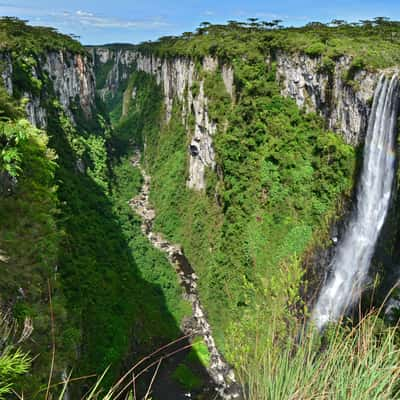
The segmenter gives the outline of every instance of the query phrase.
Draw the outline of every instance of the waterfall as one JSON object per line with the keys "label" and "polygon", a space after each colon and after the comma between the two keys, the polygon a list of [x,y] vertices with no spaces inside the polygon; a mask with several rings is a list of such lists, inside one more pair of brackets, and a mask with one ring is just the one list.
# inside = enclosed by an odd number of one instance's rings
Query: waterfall
{"label": "waterfall", "polygon": [[376,88],[365,141],[363,165],[359,184],[357,190],[356,207],[351,215],[349,224],[338,246],[330,266],[331,273],[320,293],[311,318],[318,329],[322,329],[327,322],[337,320],[359,299],[368,271],[377,241],[389,207],[395,172],[395,150],[399,101],[399,82],[398,77],[394,76],[390,79],[382,75]]}

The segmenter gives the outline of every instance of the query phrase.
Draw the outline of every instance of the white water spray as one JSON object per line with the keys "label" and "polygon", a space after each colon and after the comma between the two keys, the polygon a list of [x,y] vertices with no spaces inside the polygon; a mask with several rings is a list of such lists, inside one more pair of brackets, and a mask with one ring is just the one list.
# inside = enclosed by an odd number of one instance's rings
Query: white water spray
{"label": "white water spray", "polygon": [[330,266],[331,274],[321,292],[312,314],[312,319],[318,329],[322,329],[327,322],[337,320],[359,299],[371,261],[378,238],[389,208],[395,170],[395,149],[399,100],[399,80],[396,75],[389,79],[382,75],[375,91],[373,105],[369,121],[365,144],[363,165],[357,193],[356,208],[353,212],[349,225],[338,248]]}

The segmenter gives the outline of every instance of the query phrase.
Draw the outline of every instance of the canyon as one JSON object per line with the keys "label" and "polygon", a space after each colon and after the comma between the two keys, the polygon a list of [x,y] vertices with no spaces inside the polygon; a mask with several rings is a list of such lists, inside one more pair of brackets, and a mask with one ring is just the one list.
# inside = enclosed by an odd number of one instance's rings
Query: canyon
{"label": "canyon", "polygon": [[[53,372],[65,382],[76,365],[82,375],[112,367],[106,388],[135,361],[184,334],[193,348],[170,362],[167,376],[153,392],[161,394],[172,376],[180,385],[179,398],[213,392],[228,400],[250,395],[245,376],[246,357],[259,348],[274,349],[268,329],[276,327],[278,348],[282,336],[298,336],[294,321],[313,320],[323,335],[324,326],[350,314],[356,303],[371,300],[370,306],[359,307],[368,312],[391,292],[388,309],[394,319],[398,302],[396,289],[399,236],[397,173],[398,62],[371,68],[351,51],[333,56],[276,44],[275,32],[240,31],[250,47],[224,53],[226,40],[215,27],[221,51],[199,46],[211,38],[195,34],[192,39],[171,38],[135,46],[119,44],[80,47],[70,38],[61,37],[62,45],[25,54],[5,49],[0,54],[5,103],[15,105],[9,126],[26,117],[33,129],[29,139],[3,140],[5,149],[16,147],[20,153],[10,163],[18,173],[0,173],[0,198],[5,224],[0,236],[0,263],[5,266],[1,310],[25,323],[22,344],[48,357],[51,347],[47,302],[55,314],[58,358]],[[43,356],[36,361],[41,386],[46,378]],[[36,222],[17,218],[20,208],[26,213],[31,205]],[[137,390],[144,395],[152,378],[148,372]],[[17,243],[24,231],[27,247],[36,250],[26,251]],[[79,394],[83,387],[68,388],[70,399]],[[377,290],[377,300],[373,303],[369,290]],[[204,369],[196,378],[195,370]]]}

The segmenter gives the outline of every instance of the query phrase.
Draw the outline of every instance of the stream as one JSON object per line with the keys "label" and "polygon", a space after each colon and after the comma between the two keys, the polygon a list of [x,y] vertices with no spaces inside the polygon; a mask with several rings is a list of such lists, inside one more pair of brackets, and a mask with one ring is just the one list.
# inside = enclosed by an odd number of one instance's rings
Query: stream
{"label": "stream", "polygon": [[159,233],[153,232],[153,226],[156,213],[154,209],[150,204],[149,199],[151,178],[146,173],[140,162],[141,154],[137,150],[131,160],[133,166],[139,169],[143,177],[143,183],[140,192],[137,196],[130,200],[129,204],[132,208],[142,219],[141,229],[143,233],[149,240],[154,247],[165,253],[169,261],[174,268],[178,275],[179,281],[185,292],[185,297],[190,303],[192,307],[192,315],[190,324],[186,324],[182,328],[184,334],[193,336],[197,335],[201,336],[206,344],[210,355],[210,362],[207,371],[214,384],[217,391],[222,399],[226,400],[237,399],[241,398],[240,391],[240,387],[236,381],[233,369],[229,365],[218,350],[212,334],[212,330],[200,301],[197,288],[197,282],[198,278],[180,246],[169,242]]}

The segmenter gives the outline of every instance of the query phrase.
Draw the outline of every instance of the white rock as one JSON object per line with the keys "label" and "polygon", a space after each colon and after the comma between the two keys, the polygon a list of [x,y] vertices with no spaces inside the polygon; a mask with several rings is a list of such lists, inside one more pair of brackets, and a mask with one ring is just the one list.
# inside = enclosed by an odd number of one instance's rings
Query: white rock
{"label": "white rock", "polygon": [[370,103],[379,74],[361,70],[356,73],[353,80],[356,82],[357,90],[345,83],[344,77],[351,64],[351,58],[347,56],[340,57],[335,63],[335,67],[331,76],[321,68],[323,64],[322,57],[312,58],[303,54],[290,54],[279,51],[277,55],[277,79],[282,85],[282,94],[293,98],[299,107],[304,107],[307,111],[316,112],[322,115],[327,122],[327,127],[341,134],[347,143],[354,145],[361,143],[364,139],[370,111]]}

